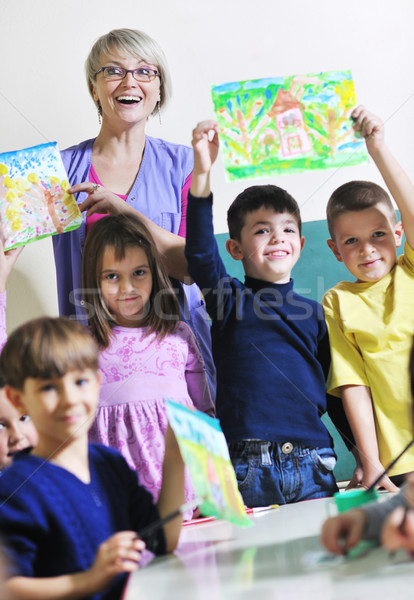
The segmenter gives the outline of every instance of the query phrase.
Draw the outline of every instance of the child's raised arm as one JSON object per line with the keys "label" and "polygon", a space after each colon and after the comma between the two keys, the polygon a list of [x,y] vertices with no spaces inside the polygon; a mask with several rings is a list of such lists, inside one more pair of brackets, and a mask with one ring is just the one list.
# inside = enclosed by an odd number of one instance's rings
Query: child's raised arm
{"label": "child's raised arm", "polygon": [[8,278],[15,264],[18,257],[23,250],[23,246],[6,251],[4,251],[3,239],[0,226],[0,293],[6,292],[6,286]]}
{"label": "child's raised arm", "polygon": [[388,188],[400,211],[407,242],[411,248],[414,248],[414,186],[410,179],[387,147],[384,140],[384,126],[381,120],[370,112],[363,106],[359,106],[352,111],[352,116],[355,120],[355,128],[360,131],[365,139],[368,151],[379,170]]}
{"label": "child's raised arm", "polygon": [[211,168],[217,157],[219,148],[218,125],[214,120],[206,120],[197,124],[192,133],[192,144],[194,151],[194,165],[191,188],[190,189],[192,195],[198,197],[208,197],[210,193],[210,174]]}

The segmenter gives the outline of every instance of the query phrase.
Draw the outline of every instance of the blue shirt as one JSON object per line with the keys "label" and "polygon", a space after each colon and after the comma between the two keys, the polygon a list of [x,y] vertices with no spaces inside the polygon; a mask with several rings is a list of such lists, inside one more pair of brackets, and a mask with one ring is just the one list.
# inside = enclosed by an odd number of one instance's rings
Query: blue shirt
{"label": "blue shirt", "polygon": [[[2,472],[0,491],[0,533],[12,566],[9,576],[18,575],[29,577],[53,577],[89,569],[94,561],[98,546],[116,532],[126,530],[138,531],[151,522],[158,520],[159,514],[150,494],[138,484],[137,476],[117,451],[103,446],[90,444],[89,455],[91,480],[89,484],[85,484],[69,471],[24,451],[16,455],[12,464]],[[106,591],[93,595],[93,600],[119,599],[126,579],[126,574],[116,578]],[[150,548],[159,553],[165,552],[165,539],[162,528],[154,540],[150,540]]]}
{"label": "blue shirt", "polygon": [[212,198],[193,198],[190,193],[188,201],[186,254],[190,273],[204,293],[208,312],[212,320],[212,345],[217,374],[216,412],[228,442],[246,439],[258,439],[279,442],[291,441],[312,447],[332,447],[332,440],[320,417],[326,410],[325,377],[328,371],[330,358],[328,336],[321,305],[294,292],[292,281],[282,284],[270,283],[247,277],[244,283],[229,276],[220,257],[214,234],[212,220]]}

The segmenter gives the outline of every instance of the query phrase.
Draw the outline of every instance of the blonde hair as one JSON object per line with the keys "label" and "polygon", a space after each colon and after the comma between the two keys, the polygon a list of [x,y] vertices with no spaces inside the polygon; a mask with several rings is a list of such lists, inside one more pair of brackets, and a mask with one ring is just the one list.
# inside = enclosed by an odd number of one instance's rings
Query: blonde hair
{"label": "blonde hair", "polygon": [[120,214],[115,216],[107,216],[95,223],[87,236],[82,259],[82,277],[83,297],[88,313],[89,324],[93,335],[101,348],[105,348],[109,345],[113,327],[116,326],[116,321],[106,304],[101,292],[101,275],[104,250],[112,247],[117,261],[124,259],[126,247],[139,246],[145,252],[152,277],[152,288],[149,300],[149,307],[142,325],[149,328],[148,333],[157,333],[160,338],[174,331],[180,318],[180,311],[177,299],[151,234],[139,218],[131,215]]}
{"label": "blonde hair", "polygon": [[49,379],[61,377],[70,371],[87,369],[98,370],[98,348],[96,343],[85,327],[77,321],[72,321],[64,317],[58,318],[43,317],[29,321],[12,332],[1,353],[0,360],[0,371],[4,374],[7,384],[19,390],[23,389],[26,378]]}
{"label": "blonde hair", "polygon": [[[86,78],[89,92],[99,112],[100,108],[98,101],[95,101],[93,94],[93,89],[97,72],[100,67],[100,61],[102,54],[108,54],[113,51],[122,51],[155,66],[160,73],[160,109],[165,106],[172,94],[172,86],[167,61],[163,51],[156,41],[142,31],[130,29],[115,29],[100,37],[94,44],[85,63]],[[157,108],[156,106],[152,114],[156,113]]]}

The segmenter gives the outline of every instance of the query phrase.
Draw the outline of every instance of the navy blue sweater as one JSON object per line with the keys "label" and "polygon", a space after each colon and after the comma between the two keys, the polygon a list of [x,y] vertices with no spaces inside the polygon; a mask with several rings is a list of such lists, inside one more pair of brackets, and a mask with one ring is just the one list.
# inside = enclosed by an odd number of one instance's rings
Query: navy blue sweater
{"label": "navy blue sweater", "polygon": [[[150,494],[142,487],[138,485],[137,474],[131,470],[122,456],[116,450],[93,444],[89,448],[91,483],[85,484],[69,471],[23,451],[16,455],[12,465],[2,472],[0,488],[0,535],[9,558],[11,567],[9,576],[18,575],[29,577],[52,577],[81,571],[91,568],[99,545],[117,531],[128,530],[138,531],[160,517]],[[92,595],[90,600],[120,600],[127,575],[116,577],[105,591]],[[158,553],[165,553],[165,540],[163,530],[159,530],[149,547]]]}
{"label": "navy blue sweater", "polygon": [[213,230],[212,211],[212,195],[208,198],[193,198],[190,193],[188,198],[186,252],[190,274],[202,290],[212,322],[212,336],[213,354],[217,371],[217,387],[216,412],[228,442],[252,438],[278,442],[293,441],[312,447],[332,447],[332,440],[320,417],[326,410],[325,378],[330,360],[328,336],[321,305],[294,292],[293,283],[275,284],[262,281],[246,276],[245,283],[229,276],[220,257]]}

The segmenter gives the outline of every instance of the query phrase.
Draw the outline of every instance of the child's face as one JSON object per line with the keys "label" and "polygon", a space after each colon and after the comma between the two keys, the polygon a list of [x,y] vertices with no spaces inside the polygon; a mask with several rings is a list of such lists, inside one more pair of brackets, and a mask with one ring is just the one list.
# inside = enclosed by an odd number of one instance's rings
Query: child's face
{"label": "child's face", "polygon": [[388,207],[380,203],[373,207],[359,211],[354,211],[340,215],[335,222],[335,240],[328,240],[328,244],[339,262],[343,262],[352,275],[360,282],[374,282],[379,280],[389,273],[395,265],[396,259],[396,248],[401,245],[403,231],[400,223],[394,224]]}
{"label": "child's face", "polygon": [[10,399],[17,408],[25,411],[29,414],[37,430],[39,439],[35,453],[53,452],[70,442],[83,437],[87,438],[87,433],[94,419],[99,397],[100,375],[92,369],[70,371],[61,377],[48,379],[30,378],[25,379],[23,390],[8,387],[7,392]]}
{"label": "child's face", "polygon": [[298,224],[295,218],[288,212],[278,213],[263,207],[246,215],[245,223],[241,231],[241,241],[228,240],[227,248],[232,257],[238,260],[242,260],[246,275],[272,283],[285,283],[290,280],[291,272],[299,257],[304,243],[304,238],[300,236]]}
{"label": "child's face", "polygon": [[147,307],[152,289],[152,275],[145,251],[138,246],[128,246],[125,251],[125,256],[120,261],[116,260],[113,248],[107,247],[104,253],[101,272],[101,290],[105,301],[108,307],[113,314],[118,325],[128,327],[137,327],[146,315]]}
{"label": "child's face", "polygon": [[15,453],[28,447],[36,446],[37,442],[37,432],[29,416],[20,414],[7,398],[4,389],[0,389],[0,469],[2,469],[10,464]]}

